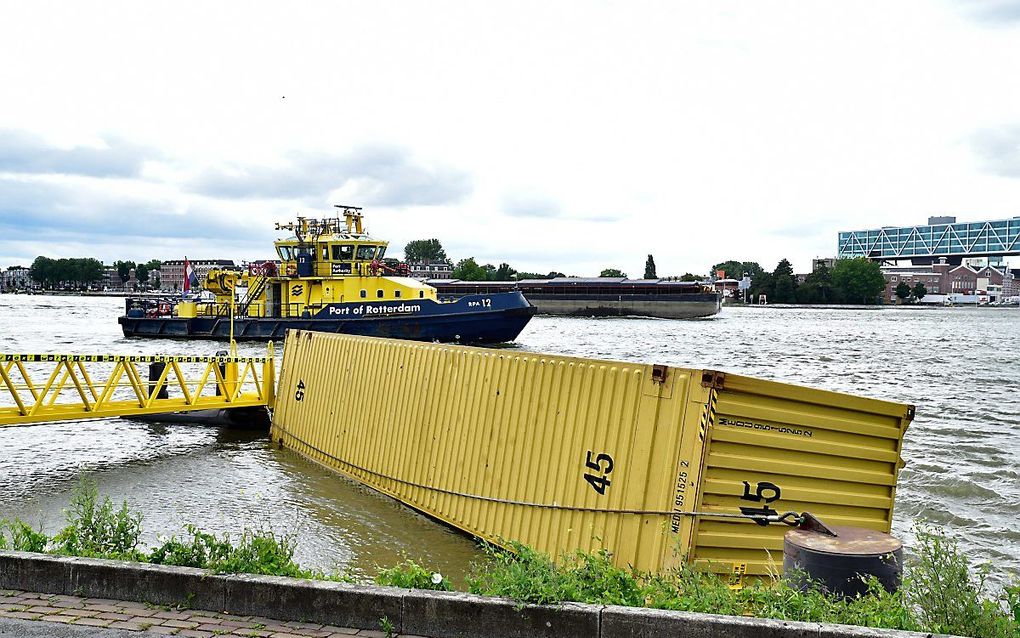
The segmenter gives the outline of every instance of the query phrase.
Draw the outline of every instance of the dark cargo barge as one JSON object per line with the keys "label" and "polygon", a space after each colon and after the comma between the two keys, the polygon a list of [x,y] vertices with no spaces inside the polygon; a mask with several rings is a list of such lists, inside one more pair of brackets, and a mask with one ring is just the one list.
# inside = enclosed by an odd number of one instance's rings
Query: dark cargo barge
{"label": "dark cargo barge", "polygon": [[577,316],[641,316],[676,319],[709,317],[719,313],[722,301],[722,294],[709,287],[698,283],[663,280],[629,280],[625,278],[582,278],[564,277],[548,280],[524,280],[517,282],[477,282],[453,280],[428,280],[428,284],[436,289],[440,298],[454,299],[473,294],[492,294],[519,291],[542,314]]}

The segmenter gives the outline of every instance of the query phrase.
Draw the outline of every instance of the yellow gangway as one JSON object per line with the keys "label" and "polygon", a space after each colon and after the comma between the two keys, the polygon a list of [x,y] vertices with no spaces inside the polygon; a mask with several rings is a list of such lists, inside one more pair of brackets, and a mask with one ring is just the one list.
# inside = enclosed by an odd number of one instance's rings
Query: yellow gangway
{"label": "yellow gangway", "polygon": [[266,356],[250,357],[228,356],[0,354],[0,427],[54,421],[75,420],[215,409],[272,406],[275,395],[275,373],[273,344],[269,343]]}

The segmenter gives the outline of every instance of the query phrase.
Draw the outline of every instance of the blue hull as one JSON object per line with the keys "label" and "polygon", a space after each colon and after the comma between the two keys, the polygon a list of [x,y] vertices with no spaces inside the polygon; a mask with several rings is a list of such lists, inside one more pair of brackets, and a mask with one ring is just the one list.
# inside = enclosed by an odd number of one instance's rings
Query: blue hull
{"label": "blue hull", "polygon": [[[280,318],[234,318],[234,335],[236,340],[282,340],[288,330],[294,329],[426,341],[453,342],[473,344],[513,342],[536,312],[519,292],[487,295],[470,295],[452,303],[439,303],[429,300],[419,300],[330,304],[313,316]],[[229,317],[141,317],[124,316],[117,318],[126,337],[228,339],[230,330]]]}

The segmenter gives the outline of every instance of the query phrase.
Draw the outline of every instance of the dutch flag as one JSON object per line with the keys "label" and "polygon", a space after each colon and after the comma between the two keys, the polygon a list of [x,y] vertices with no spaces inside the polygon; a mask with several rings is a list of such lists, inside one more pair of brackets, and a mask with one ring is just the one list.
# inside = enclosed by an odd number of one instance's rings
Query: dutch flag
{"label": "dutch flag", "polygon": [[187,293],[191,290],[192,286],[198,286],[198,277],[186,255],[184,260],[183,285],[183,293]]}

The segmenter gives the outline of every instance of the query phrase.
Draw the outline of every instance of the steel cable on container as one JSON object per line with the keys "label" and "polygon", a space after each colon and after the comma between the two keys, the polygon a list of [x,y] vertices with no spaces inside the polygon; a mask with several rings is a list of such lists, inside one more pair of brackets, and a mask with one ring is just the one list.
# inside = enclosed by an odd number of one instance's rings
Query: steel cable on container
{"label": "steel cable on container", "polygon": [[610,509],[548,503],[540,503],[480,495],[427,485],[384,474],[336,457],[304,441],[291,433],[284,431],[283,434],[298,443],[343,465],[379,478],[412,487],[442,494],[500,504],[572,511],[613,514],[621,514],[725,518],[739,520],[749,520],[762,523],[780,522],[792,526],[799,525],[803,520],[803,516],[793,511],[768,515],[719,512],[680,511],[668,510],[652,510],[617,508]]}

